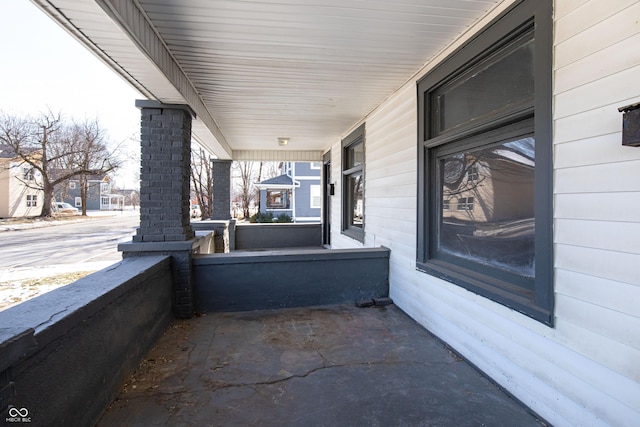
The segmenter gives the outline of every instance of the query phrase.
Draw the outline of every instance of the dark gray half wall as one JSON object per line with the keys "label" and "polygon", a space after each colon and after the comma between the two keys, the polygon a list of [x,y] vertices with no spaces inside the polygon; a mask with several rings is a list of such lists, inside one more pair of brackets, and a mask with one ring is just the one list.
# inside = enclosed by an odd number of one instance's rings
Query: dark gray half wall
{"label": "dark gray half wall", "polygon": [[240,252],[199,256],[193,258],[193,267],[196,308],[199,312],[238,311],[352,303],[362,299],[387,297],[389,289],[389,248],[365,248],[349,250],[292,250],[253,252]]}

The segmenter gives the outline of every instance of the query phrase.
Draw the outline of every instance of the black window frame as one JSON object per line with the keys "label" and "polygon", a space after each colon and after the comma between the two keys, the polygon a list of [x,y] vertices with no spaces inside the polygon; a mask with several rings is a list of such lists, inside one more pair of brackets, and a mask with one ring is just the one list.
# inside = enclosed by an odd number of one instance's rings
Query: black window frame
{"label": "black window frame", "polygon": [[[552,48],[553,28],[551,0],[522,0],[511,6],[476,36],[455,51],[439,65],[418,81],[418,166],[417,247],[416,266],[418,270],[453,283],[522,313],[549,326],[554,325],[553,246],[553,223],[552,108]],[[436,199],[434,164],[435,153],[450,143],[463,144],[464,139],[482,136],[490,132],[516,133],[525,121],[529,121],[535,140],[535,238],[535,276],[532,290],[526,290],[500,277],[485,274],[482,270],[450,259],[439,259],[433,248],[437,211],[440,207]],[[527,32],[532,31],[535,42],[533,71],[535,80],[533,100],[529,105],[521,105],[506,114],[465,124],[452,131],[446,130],[435,136],[430,135],[430,106],[429,93],[468,71],[481,61]]]}
{"label": "black window frame", "polygon": [[[365,124],[362,124],[341,141],[342,165],[342,220],[341,233],[364,243],[365,235],[365,160],[366,156],[365,143]],[[349,189],[349,178],[360,173],[362,177],[362,227],[358,227],[353,225],[354,200]],[[348,165],[349,157],[349,151],[358,144],[362,144],[362,152],[363,158],[361,164],[354,166]]]}

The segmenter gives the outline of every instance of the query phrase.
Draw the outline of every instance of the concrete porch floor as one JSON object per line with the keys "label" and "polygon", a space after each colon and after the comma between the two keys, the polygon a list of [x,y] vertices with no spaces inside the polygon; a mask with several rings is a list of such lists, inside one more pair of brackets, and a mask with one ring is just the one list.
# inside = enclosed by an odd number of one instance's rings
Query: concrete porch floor
{"label": "concrete porch floor", "polygon": [[452,352],[394,305],[386,307],[359,308],[348,306],[337,306],[210,314],[185,321],[175,321],[124,386],[116,399],[100,419],[98,426],[452,426],[542,426],[546,424]]}

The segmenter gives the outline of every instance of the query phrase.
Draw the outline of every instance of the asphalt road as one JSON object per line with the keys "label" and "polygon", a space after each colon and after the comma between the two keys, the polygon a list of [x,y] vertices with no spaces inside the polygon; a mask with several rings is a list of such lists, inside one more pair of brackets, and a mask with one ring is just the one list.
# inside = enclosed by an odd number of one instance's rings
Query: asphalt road
{"label": "asphalt road", "polygon": [[139,223],[139,216],[132,212],[105,217],[94,217],[89,219],[37,228],[0,232],[0,269],[50,266],[66,264],[75,264],[102,261],[111,261],[116,262],[122,259],[121,253],[117,251],[117,243],[130,241]]}

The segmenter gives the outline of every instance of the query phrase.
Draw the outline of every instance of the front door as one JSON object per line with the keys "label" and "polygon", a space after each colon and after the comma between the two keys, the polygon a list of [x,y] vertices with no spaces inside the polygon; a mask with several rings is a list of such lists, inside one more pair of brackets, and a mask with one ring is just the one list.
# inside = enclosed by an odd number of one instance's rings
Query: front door
{"label": "front door", "polygon": [[334,191],[333,184],[331,184],[331,153],[329,150],[323,157],[323,178],[322,176],[323,184],[323,212],[322,216],[323,232],[323,245],[330,245],[331,221],[330,223],[331,213],[331,197]]}

